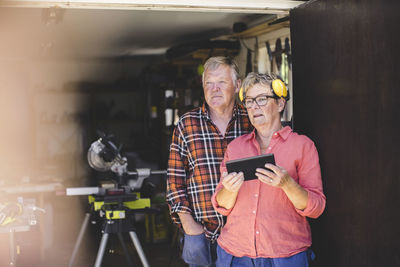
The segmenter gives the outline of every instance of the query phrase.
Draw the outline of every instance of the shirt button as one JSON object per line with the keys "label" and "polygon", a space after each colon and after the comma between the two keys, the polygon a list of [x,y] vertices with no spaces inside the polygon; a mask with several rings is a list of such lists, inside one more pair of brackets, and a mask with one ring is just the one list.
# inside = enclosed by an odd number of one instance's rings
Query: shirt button
{"label": "shirt button", "polygon": [[259,234],[259,231],[256,231],[256,234]]}
{"label": "shirt button", "polygon": [[268,150],[271,150],[271,147],[268,147]]}
{"label": "shirt button", "polygon": [[278,133],[274,133],[275,137],[277,134]]}
{"label": "shirt button", "polygon": [[258,197],[258,194],[255,194],[255,197]]}
{"label": "shirt button", "polygon": [[253,214],[257,213],[255,212],[257,211],[253,211]]}

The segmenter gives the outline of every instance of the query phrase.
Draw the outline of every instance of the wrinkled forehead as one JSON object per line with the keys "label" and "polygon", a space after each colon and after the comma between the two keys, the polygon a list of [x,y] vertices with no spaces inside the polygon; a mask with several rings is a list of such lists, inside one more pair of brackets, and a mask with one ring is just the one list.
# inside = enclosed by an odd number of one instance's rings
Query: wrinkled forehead
{"label": "wrinkled forehead", "polygon": [[254,97],[261,94],[270,94],[272,93],[272,89],[271,89],[270,85],[265,84],[261,83],[257,83],[247,88],[246,95],[246,97]]}
{"label": "wrinkled forehead", "polygon": [[213,79],[218,77],[221,78],[227,78],[232,79],[233,82],[235,77],[234,72],[229,65],[221,64],[216,67],[209,68],[204,71],[203,77],[203,81],[207,80],[208,79]]}

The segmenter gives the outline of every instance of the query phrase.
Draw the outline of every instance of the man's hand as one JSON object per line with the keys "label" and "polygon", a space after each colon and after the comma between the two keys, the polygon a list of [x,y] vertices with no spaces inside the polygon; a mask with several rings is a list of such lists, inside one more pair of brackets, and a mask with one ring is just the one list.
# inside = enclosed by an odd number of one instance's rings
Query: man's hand
{"label": "man's hand", "polygon": [[178,215],[180,218],[184,232],[188,235],[199,235],[203,233],[204,231],[203,225],[195,221],[191,214],[187,213],[178,213]]}

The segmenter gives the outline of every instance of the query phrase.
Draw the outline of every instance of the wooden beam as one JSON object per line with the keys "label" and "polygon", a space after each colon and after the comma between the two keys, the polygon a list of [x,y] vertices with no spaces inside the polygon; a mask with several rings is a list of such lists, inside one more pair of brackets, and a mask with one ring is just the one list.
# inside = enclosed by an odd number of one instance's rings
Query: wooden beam
{"label": "wooden beam", "polygon": [[4,0],[0,2],[0,7],[46,8],[53,7],[87,9],[118,9],[141,10],[179,11],[206,12],[244,13],[275,14],[288,14],[289,10],[305,2],[306,1],[276,0],[271,0],[267,1],[261,0],[246,1],[236,0],[227,1],[223,0],[198,0],[194,1],[178,0],[160,1],[162,0],[74,0],[34,0]]}
{"label": "wooden beam", "polygon": [[280,23],[270,25],[271,22],[269,22],[263,23],[251,28],[239,33],[233,34],[232,33],[231,37],[242,38],[249,38],[258,36],[262,34],[268,33],[283,28],[288,28],[290,27],[290,23],[289,21],[285,21]]}

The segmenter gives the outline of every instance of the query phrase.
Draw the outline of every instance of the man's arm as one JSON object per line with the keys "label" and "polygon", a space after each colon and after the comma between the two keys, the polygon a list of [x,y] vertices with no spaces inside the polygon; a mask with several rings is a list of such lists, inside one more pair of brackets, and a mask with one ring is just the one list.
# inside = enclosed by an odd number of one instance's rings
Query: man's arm
{"label": "man's arm", "polygon": [[190,213],[178,213],[181,223],[185,233],[189,235],[198,235],[203,233],[204,231],[204,229],[203,225],[195,221],[193,217]]}
{"label": "man's arm", "polygon": [[186,184],[187,170],[188,163],[187,158],[188,153],[187,148],[182,131],[183,127],[180,121],[174,130],[170,147],[170,151],[168,163],[167,178],[167,191],[166,197],[170,210],[171,218],[175,224],[180,225],[181,221],[179,213],[191,214],[191,206],[187,198]]}

